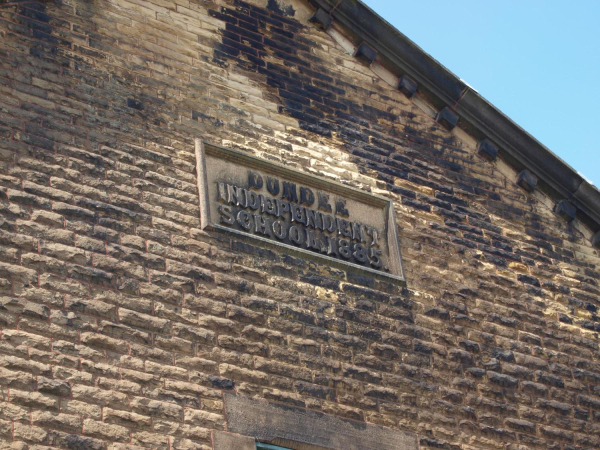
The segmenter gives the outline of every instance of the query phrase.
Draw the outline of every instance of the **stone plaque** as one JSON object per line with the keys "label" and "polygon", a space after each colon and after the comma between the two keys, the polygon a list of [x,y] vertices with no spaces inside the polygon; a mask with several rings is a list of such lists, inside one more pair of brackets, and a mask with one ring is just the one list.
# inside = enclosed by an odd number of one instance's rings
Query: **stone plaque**
{"label": "stone plaque", "polygon": [[285,252],[320,261],[345,269],[404,282],[393,204],[390,200],[380,197],[241,152],[207,143],[197,138],[196,143],[197,168],[200,202],[201,228],[220,231],[257,241],[264,245],[275,246]]}

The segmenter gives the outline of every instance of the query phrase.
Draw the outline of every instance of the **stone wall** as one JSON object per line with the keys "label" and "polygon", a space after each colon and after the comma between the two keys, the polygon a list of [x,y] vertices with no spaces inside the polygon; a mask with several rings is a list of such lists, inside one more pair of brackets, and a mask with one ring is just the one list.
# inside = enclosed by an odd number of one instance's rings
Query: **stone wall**
{"label": "stone wall", "polygon": [[[540,192],[528,193],[516,185],[516,172],[501,160],[487,162],[476,154],[476,141],[458,127],[450,133],[435,122],[436,111],[418,94],[410,100],[395,88],[397,78],[377,63],[370,66],[352,55],[359,42],[335,26],[327,33],[307,21],[315,10],[304,1],[176,0],[59,0],[0,4],[0,438],[4,448],[136,449],[212,449],[214,430],[227,430],[224,395],[236,394],[416,434],[421,448],[525,448],[566,449],[600,448],[600,385],[598,255],[578,222],[567,223],[553,212],[553,203]],[[237,149],[394,200],[408,286],[401,287],[200,230],[194,137]]]}

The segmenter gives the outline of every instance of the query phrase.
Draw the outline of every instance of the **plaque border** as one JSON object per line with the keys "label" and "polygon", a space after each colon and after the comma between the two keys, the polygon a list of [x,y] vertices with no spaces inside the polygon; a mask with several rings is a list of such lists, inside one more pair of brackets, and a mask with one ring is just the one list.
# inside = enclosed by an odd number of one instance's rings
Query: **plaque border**
{"label": "plaque border", "polygon": [[[314,260],[354,272],[365,272],[371,276],[400,284],[406,286],[406,281],[401,256],[400,243],[398,235],[393,202],[389,199],[307,173],[287,167],[279,163],[263,159],[256,156],[209,142],[197,137],[195,143],[196,167],[200,207],[200,224],[202,230],[214,230],[229,235],[258,242],[267,247],[284,250],[310,260]],[[387,215],[387,220],[385,224],[388,245],[389,273],[356,264],[262,237],[213,223],[210,213],[206,156],[208,155],[242,164],[249,168],[274,172],[279,176],[316,189],[320,189],[384,209]]]}

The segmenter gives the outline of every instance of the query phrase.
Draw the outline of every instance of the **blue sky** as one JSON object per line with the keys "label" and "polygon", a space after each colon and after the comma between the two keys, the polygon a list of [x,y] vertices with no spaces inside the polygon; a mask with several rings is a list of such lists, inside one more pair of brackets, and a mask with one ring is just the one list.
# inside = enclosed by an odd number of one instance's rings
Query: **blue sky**
{"label": "blue sky", "polygon": [[600,1],[576,0],[571,2],[554,0],[453,0],[421,0],[414,2],[395,0],[362,0],[369,6],[447,68],[468,83],[489,101],[597,186],[600,186],[600,74]]}

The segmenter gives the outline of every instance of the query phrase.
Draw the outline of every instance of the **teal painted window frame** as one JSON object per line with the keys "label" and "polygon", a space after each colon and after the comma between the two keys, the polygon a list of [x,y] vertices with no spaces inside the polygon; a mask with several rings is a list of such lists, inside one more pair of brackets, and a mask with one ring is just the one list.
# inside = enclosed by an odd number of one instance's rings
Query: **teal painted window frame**
{"label": "teal painted window frame", "polygon": [[293,450],[288,448],[273,445],[260,443],[256,443],[256,449],[259,450]]}

